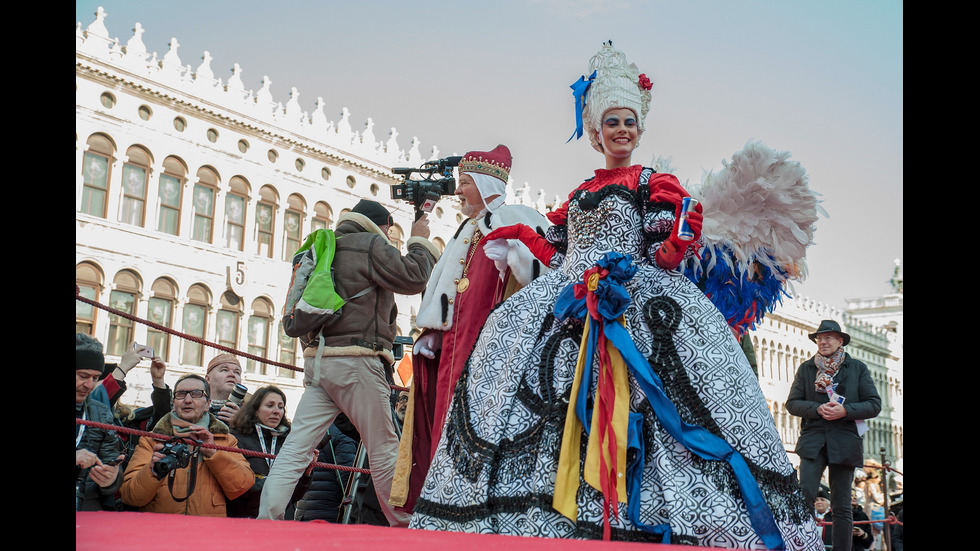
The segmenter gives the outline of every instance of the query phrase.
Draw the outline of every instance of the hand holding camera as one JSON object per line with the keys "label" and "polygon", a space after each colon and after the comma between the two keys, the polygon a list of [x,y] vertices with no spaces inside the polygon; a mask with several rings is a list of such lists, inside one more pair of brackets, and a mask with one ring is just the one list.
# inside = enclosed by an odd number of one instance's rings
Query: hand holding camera
{"label": "hand holding camera", "polygon": [[[192,444],[188,443],[187,439],[198,440],[197,444],[206,443],[214,444],[213,434],[203,427],[191,425],[186,435],[175,437],[166,442],[155,445],[150,464],[151,473],[158,479],[162,479],[176,469],[187,468],[196,452],[192,448]],[[212,456],[216,450],[210,448],[198,447],[206,457]]]}
{"label": "hand holding camera", "polygon": [[224,401],[212,400],[211,413],[223,422],[227,424],[238,412],[247,394],[248,388],[239,382],[232,391],[228,400]]}

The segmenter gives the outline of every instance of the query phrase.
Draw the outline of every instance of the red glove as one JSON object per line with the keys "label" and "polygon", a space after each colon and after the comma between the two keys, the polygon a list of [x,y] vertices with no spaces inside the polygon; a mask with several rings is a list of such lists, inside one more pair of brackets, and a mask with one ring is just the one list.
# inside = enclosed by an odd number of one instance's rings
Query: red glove
{"label": "red glove", "polygon": [[665,269],[676,269],[682,260],[688,247],[696,244],[700,237],[703,223],[702,204],[698,203],[693,209],[688,212],[688,223],[695,236],[689,241],[681,239],[677,234],[680,225],[678,222],[683,198],[690,195],[673,179],[664,179],[657,182],[657,186],[651,194],[651,202],[668,202],[675,205],[675,222],[671,236],[663,242],[655,257],[658,265]]}
{"label": "red glove", "polygon": [[531,253],[539,260],[548,266],[556,250],[553,244],[541,236],[530,227],[524,224],[514,224],[514,225],[502,227],[492,231],[484,239],[488,240],[501,239],[518,239],[529,248]]}

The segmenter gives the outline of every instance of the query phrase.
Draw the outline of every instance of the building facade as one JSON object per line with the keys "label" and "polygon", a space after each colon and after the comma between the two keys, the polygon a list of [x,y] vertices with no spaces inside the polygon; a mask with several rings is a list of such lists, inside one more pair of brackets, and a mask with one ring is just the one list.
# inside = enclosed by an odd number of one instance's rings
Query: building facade
{"label": "building facade", "polygon": [[[110,39],[102,10],[90,25],[76,27],[76,283],[80,296],[189,336],[182,338],[76,300],[76,331],[90,333],[104,343],[109,362],[115,360],[132,340],[148,344],[167,362],[170,382],[185,372],[200,372],[220,350],[201,344],[206,340],[271,361],[245,360],[246,386],[278,385],[288,392],[292,410],[302,390],[302,375],[286,366],[301,365],[299,342],[281,332],[281,317],[292,256],[313,229],[334,227],[337,218],[364,197],[378,200],[394,213],[391,242],[403,249],[415,217],[412,205],[391,199],[391,186],[404,181],[390,172],[393,166],[417,167],[427,160],[420,156],[416,139],[408,151],[399,149],[395,128],[384,143],[375,140],[370,118],[361,132],[352,131],[346,108],[337,122],[327,120],[322,100],[313,114],[299,111],[295,88],[285,106],[273,100],[268,77],[256,93],[244,88],[237,64],[226,82],[214,76],[207,51],[196,70],[179,60],[176,39],[162,60],[146,51],[139,22],[125,45]],[[430,216],[431,240],[442,248],[462,220],[451,196],[440,200]],[[420,297],[397,297],[399,335],[409,335]],[[147,403],[150,389],[148,373],[135,369],[124,402]]]}

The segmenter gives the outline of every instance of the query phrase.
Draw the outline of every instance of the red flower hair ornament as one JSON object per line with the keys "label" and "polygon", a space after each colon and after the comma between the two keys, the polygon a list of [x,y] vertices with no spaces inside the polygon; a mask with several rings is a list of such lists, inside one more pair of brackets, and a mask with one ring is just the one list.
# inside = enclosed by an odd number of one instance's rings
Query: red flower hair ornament
{"label": "red flower hair ornament", "polygon": [[640,74],[638,78],[638,84],[642,89],[647,90],[652,90],[652,81],[644,74]]}

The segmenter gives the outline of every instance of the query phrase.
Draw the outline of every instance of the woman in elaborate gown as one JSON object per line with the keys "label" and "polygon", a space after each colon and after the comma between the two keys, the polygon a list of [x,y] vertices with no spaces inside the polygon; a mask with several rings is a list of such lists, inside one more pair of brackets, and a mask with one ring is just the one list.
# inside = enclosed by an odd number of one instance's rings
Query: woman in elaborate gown
{"label": "woman in elaborate gown", "polygon": [[[695,248],[678,236],[676,221],[685,192],[675,177],[630,163],[649,105],[649,81],[608,42],[590,62],[591,79],[580,79],[577,96],[593,147],[603,154],[607,165],[569,195],[568,202],[548,216],[553,224],[544,238],[521,225],[498,229],[486,239],[520,239],[553,268],[499,306],[487,319],[455,392],[448,418],[410,526],[414,528],[549,537],[620,539],[745,549],[819,549],[823,547],[759,385],[723,315],[677,267]],[[701,214],[694,210],[687,219],[696,234],[700,228]]]}

